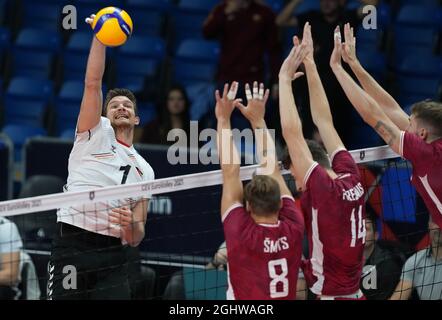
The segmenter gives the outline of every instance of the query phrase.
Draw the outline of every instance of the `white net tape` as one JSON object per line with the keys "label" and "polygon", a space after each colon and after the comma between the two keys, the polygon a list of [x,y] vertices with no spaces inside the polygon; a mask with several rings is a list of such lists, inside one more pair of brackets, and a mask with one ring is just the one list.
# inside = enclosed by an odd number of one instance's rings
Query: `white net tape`
{"label": "white net tape", "polygon": [[[67,207],[85,204],[90,204],[132,197],[141,197],[147,194],[153,195],[196,188],[218,185],[222,184],[222,177],[221,170],[215,170],[206,172],[172,177],[160,179],[148,182],[143,182],[134,184],[105,187],[93,190],[63,193],[12,200],[0,202],[0,216],[11,216],[35,212],[57,209],[61,207]],[[385,159],[396,158],[400,156],[394,152],[387,146],[364,149],[349,151],[357,163],[362,163]],[[259,166],[256,165],[242,167],[240,171],[240,177],[242,181],[250,180],[253,174]],[[284,171],[283,174],[288,174],[288,171]]]}

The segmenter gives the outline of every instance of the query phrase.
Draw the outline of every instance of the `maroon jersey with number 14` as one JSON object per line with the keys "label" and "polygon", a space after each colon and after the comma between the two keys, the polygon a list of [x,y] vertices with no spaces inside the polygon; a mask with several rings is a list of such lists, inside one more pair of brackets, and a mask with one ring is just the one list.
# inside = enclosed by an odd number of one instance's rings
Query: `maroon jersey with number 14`
{"label": "maroon jersey with number 14", "polygon": [[333,171],[339,176],[333,180],[324,169],[315,162],[308,171],[304,179],[304,191],[301,200],[309,243],[310,258],[303,262],[303,270],[307,284],[313,293],[317,295],[334,296],[350,295],[358,292],[363,265],[363,251],[365,240],[365,215],[364,192],[358,167],[349,152],[344,149],[338,149],[331,158]]}
{"label": "maroon jersey with number 14", "polygon": [[245,300],[295,299],[298,274],[301,262],[302,241],[304,232],[304,224],[302,214],[299,209],[295,207],[295,200],[287,196],[282,196],[282,207],[279,213],[279,220],[277,224],[257,224],[241,204],[235,204],[224,213],[223,222],[228,258],[228,269],[229,287],[227,293],[227,299]]}

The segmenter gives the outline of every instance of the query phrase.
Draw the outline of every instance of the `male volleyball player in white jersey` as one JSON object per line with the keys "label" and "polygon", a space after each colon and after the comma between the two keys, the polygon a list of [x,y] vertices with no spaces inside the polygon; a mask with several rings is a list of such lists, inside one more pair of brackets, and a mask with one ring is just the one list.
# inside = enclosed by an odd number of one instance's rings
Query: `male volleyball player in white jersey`
{"label": "male volleyball player in white jersey", "polygon": [[[295,206],[295,202],[281,174],[277,164],[274,141],[268,131],[264,120],[265,104],[269,94],[268,89],[264,94],[264,86],[254,83],[253,96],[246,84],[247,108],[235,100],[238,84],[234,82],[229,91],[226,83],[222,97],[216,92],[216,110],[218,138],[218,147],[223,179],[223,186],[221,202],[221,212],[228,256],[228,271],[229,285],[226,298],[238,300],[265,300],[272,299],[295,300],[297,292],[298,271],[300,267],[304,224],[300,210]],[[233,142],[230,120],[231,114],[236,105],[250,122],[255,132],[256,143],[262,171],[257,173],[246,186],[244,192],[240,176],[240,160],[236,147]]]}
{"label": "male volleyball player in white jersey", "polygon": [[395,100],[363,69],[356,56],[356,39],[349,24],[344,26],[345,43],[341,44],[340,37],[336,37],[335,50],[337,55],[342,56],[343,60],[349,64],[364,89],[361,89],[342,67],[340,59],[332,68],[337,78],[350,101],[366,123],[373,127],[387,144],[397,153],[411,162],[413,169],[411,181],[422,198],[435,223],[442,229],[442,172],[441,168],[442,164],[442,103],[428,100],[414,104],[411,109],[411,116],[408,116]]}
{"label": "male volleyball player in white jersey", "polygon": [[[356,163],[344,146],[334,127],[329,105],[313,57],[313,43],[310,24],[306,22],[301,46],[297,37],[294,37],[294,47],[282,66],[279,77],[281,125],[284,138],[287,144],[288,154],[284,160],[285,167],[290,170],[296,181],[303,190],[301,201],[309,244],[309,259],[305,261],[303,270],[306,282],[312,292],[320,299],[343,300],[361,300],[365,299],[359,288],[360,278],[363,266],[363,252],[365,240],[365,215],[364,192],[361,182],[361,176]],[[309,88],[311,113],[331,160],[331,162],[324,150],[319,144],[303,139],[302,126],[296,107],[292,90],[292,80],[303,74],[296,72],[302,62],[305,67]]]}
{"label": "male volleyball player in white jersey", "polygon": [[[144,237],[148,202],[147,198],[133,199],[128,198],[112,202],[89,205],[81,205],[59,209],[57,216],[60,227],[59,233],[54,241],[49,266],[48,297],[52,299],[130,299],[127,269],[127,259],[125,245],[137,246]],[[112,89],[108,93],[102,110],[102,79],[105,68],[105,47],[94,36],[86,68],[85,87],[77,124],[75,142],[69,158],[69,173],[65,192],[78,191],[145,181],[154,180],[154,172],[148,163],[137,153],[132,144],[135,125],[139,123],[134,95],[127,89]],[[73,266],[76,287],[67,285],[65,280],[65,266]]]}

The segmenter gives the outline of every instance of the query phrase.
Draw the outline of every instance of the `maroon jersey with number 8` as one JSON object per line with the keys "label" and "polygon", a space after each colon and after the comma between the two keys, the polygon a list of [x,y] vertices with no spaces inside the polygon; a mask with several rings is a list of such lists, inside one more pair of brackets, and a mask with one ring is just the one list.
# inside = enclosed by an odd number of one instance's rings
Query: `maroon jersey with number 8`
{"label": "maroon jersey with number 8", "polygon": [[228,258],[228,269],[229,287],[227,293],[227,299],[247,300],[296,299],[296,287],[301,261],[302,242],[304,231],[304,224],[302,214],[299,209],[295,207],[295,202],[293,198],[283,195],[278,224],[273,225],[256,223],[242,205],[238,203],[227,210],[223,217],[223,222]]}

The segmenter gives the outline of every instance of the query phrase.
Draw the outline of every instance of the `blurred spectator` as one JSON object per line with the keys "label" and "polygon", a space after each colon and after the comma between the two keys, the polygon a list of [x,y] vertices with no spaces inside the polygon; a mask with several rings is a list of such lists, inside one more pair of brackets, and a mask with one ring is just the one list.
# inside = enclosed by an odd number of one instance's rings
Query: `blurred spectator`
{"label": "blurred spectator", "polygon": [[375,214],[367,208],[367,215],[365,220],[366,232],[366,239],[364,251],[365,264],[363,269],[363,273],[361,279],[361,289],[368,300],[387,300],[394,291],[400,279],[402,268],[407,258],[398,245],[381,240],[378,240],[377,224]]}
{"label": "blurred spectator", "polygon": [[[203,27],[203,36],[208,39],[219,39],[221,46],[220,59],[216,79],[218,88],[222,89],[225,83],[235,81],[239,82],[238,98],[242,98],[245,104],[247,100],[244,91],[244,83],[252,85],[254,81],[266,83],[272,90],[271,96],[276,100],[278,92],[277,78],[281,62],[281,48],[278,35],[278,29],[275,22],[276,16],[270,7],[256,0],[224,0],[214,8],[206,20]],[[232,128],[243,129],[249,127],[249,123],[240,115],[239,111],[235,110],[232,117]],[[214,117],[212,113],[208,118],[207,126],[214,127]],[[270,104],[268,115],[272,114]],[[271,123],[275,122],[272,118]]]}
{"label": "blurred spectator", "polygon": [[[349,130],[349,123],[348,125],[349,114],[354,111],[343,91],[332,72],[329,66],[329,61],[334,45],[333,33],[337,25],[343,26],[346,23],[350,23],[352,27],[356,29],[362,21],[363,17],[362,9],[364,5],[376,5],[379,0],[361,0],[361,8],[353,10],[347,10],[345,6],[346,0],[320,0],[320,11],[313,10],[300,14],[296,14],[296,9],[303,0],[291,0],[276,18],[276,24],[282,27],[290,27],[297,26],[300,31],[299,36],[302,36],[302,28],[307,21],[311,23],[315,54],[314,52],[314,56],[322,82],[328,98],[333,116],[335,126],[346,147],[352,149],[352,134]],[[304,137],[313,139],[315,128],[311,118],[306,79],[303,77],[295,81],[295,90],[297,102],[300,108],[300,113],[303,121]]]}
{"label": "blurred spectator", "polygon": [[18,295],[18,290],[17,286],[20,278],[20,252],[23,245],[17,228],[15,224],[9,220],[3,217],[0,217],[0,300],[14,300]]}
{"label": "blurred spectator", "polygon": [[419,251],[413,255],[407,260],[403,269],[400,281],[390,299],[393,300],[407,300],[411,297],[413,290],[416,290],[418,295],[421,300],[442,300],[442,240],[441,231],[438,225],[432,221],[430,216],[428,224],[429,232],[431,243],[429,248]]}
{"label": "blurred spectator", "polygon": [[312,26],[312,33],[315,49],[315,60],[318,65],[328,65],[329,59],[334,46],[333,41],[333,33],[337,25],[342,25],[349,22],[355,29],[361,23],[364,15],[362,11],[365,5],[377,5],[378,0],[360,0],[361,5],[358,9],[350,10],[346,9],[346,0],[319,0],[320,4],[320,11],[313,10],[300,14],[296,14],[296,8],[305,0],[291,0],[276,18],[277,25],[283,27],[298,27],[301,29],[308,20]]}
{"label": "blurred spectator", "polygon": [[174,84],[167,92],[160,104],[160,115],[158,119],[156,119],[149,123],[144,127],[140,143],[153,144],[158,144],[171,145],[176,141],[167,141],[167,136],[170,130],[175,129],[182,129],[189,136],[190,124],[189,112],[190,104],[187,94],[183,87]]}
{"label": "blurred spectator", "polygon": [[280,47],[278,41],[278,31],[275,22],[275,15],[269,7],[254,0],[225,0],[214,8],[205,22],[203,28],[203,33],[206,38],[211,39],[220,39],[221,45],[220,62],[217,77],[218,82],[223,84],[226,82],[237,81],[243,84],[247,82],[251,84],[255,81],[261,82],[265,82],[265,55],[268,54],[270,70],[270,79],[273,84],[276,81],[281,61],[281,56]]}

